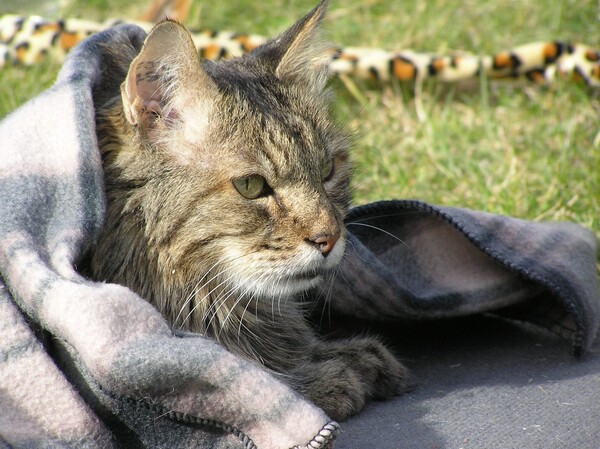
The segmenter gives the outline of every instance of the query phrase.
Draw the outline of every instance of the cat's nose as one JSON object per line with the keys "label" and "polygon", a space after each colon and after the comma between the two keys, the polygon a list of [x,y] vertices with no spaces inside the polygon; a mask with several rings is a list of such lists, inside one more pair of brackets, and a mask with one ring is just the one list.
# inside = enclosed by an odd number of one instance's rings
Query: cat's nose
{"label": "cat's nose", "polygon": [[339,231],[334,234],[324,234],[324,233],[313,236],[309,240],[323,255],[325,257],[331,252],[334,247],[340,236]]}

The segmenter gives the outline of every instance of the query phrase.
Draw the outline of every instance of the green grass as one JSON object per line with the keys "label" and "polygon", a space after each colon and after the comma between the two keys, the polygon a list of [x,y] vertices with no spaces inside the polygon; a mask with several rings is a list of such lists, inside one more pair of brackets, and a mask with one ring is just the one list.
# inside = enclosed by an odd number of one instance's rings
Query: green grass
{"label": "green grass", "polygon": [[[386,198],[419,198],[438,204],[462,206],[537,220],[571,220],[589,227],[600,237],[600,149],[597,136],[600,131],[600,98],[597,91],[563,81],[548,89],[525,84],[482,79],[465,88],[427,82],[417,98],[410,86],[394,84],[381,85],[356,81],[362,102],[349,93],[341,82],[333,81],[336,92],[335,115],[354,132],[355,202],[360,203]],[[558,39],[600,44],[597,3],[574,0],[513,0],[504,2],[469,0],[461,2],[445,0],[391,2],[382,0],[333,1],[325,26],[328,40],[341,44],[441,52],[459,49],[479,53],[490,53],[531,41]],[[188,25],[197,28],[229,29],[273,36],[311,8],[314,1],[244,0],[236,2],[207,2],[195,5]],[[0,71],[0,117],[50,84],[58,68],[57,64],[47,63],[33,69],[11,68]],[[62,9],[64,14],[101,19],[117,15],[132,17],[144,8],[145,1],[136,1],[123,10],[118,0],[79,0]],[[421,117],[417,113],[418,107],[425,113]]]}

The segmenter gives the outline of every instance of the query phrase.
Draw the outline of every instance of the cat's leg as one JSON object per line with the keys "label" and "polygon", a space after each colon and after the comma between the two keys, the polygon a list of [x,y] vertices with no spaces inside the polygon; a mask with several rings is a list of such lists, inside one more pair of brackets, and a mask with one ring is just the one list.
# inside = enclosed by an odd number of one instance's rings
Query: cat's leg
{"label": "cat's leg", "polygon": [[315,342],[310,359],[295,368],[295,373],[302,381],[299,390],[308,398],[322,408],[332,419],[343,420],[359,412],[370,399],[385,399],[401,393],[411,388],[412,384],[408,370],[380,341],[372,337],[356,337],[346,340],[324,341]]}

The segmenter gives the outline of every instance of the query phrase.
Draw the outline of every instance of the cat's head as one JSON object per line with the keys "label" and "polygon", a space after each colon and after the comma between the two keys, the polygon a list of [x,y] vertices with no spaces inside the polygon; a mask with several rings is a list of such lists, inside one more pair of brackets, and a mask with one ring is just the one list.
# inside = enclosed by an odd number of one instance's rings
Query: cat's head
{"label": "cat's head", "polygon": [[198,289],[205,285],[222,285],[234,297],[245,295],[274,298],[298,293],[314,286],[341,260],[345,245],[344,217],[349,203],[349,173],[346,136],[330,120],[326,80],[325,49],[318,39],[318,28],[327,5],[322,1],[314,10],[279,37],[243,57],[225,61],[200,61],[189,33],[179,24],[168,21],[157,25],[149,34],[140,53],[133,61],[121,90],[125,118],[133,130],[133,144],[112,158],[124,182],[138,186],[129,193],[129,207],[143,215],[146,236],[159,262],[159,269],[173,282],[186,283]]}

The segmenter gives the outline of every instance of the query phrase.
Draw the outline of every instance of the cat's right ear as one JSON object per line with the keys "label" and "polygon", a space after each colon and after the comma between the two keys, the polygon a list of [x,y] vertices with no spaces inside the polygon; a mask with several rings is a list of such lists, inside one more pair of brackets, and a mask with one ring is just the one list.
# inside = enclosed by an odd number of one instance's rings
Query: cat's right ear
{"label": "cat's right ear", "polygon": [[[196,90],[203,85],[212,87],[212,80],[205,74],[200,66],[198,54],[188,31],[181,25],[174,21],[166,20],[155,26],[146,37],[142,50],[131,64],[126,79],[121,86],[121,93],[125,117],[130,124],[143,126],[150,131],[159,125],[168,127],[175,125],[187,102],[191,102],[190,92]],[[186,86],[194,85],[195,89],[186,89]]]}
{"label": "cat's right ear", "polygon": [[315,8],[276,39],[262,48],[263,60],[275,66],[274,73],[279,79],[301,85],[316,93],[320,93],[324,87],[327,79],[327,66],[326,62],[328,58],[326,43],[320,38],[320,25],[325,15],[328,5],[328,0],[321,0]]}

